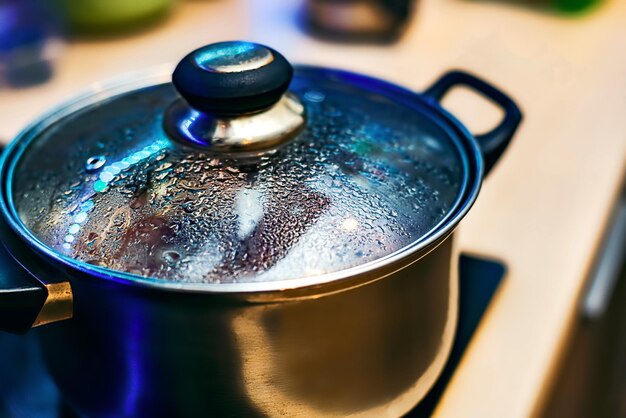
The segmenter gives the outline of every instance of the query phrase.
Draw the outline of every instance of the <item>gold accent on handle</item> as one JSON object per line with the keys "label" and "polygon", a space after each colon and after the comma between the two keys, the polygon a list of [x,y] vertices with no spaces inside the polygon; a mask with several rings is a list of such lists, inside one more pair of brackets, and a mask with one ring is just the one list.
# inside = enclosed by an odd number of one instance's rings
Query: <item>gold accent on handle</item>
{"label": "gold accent on handle", "polygon": [[72,318],[73,314],[73,295],[70,283],[68,282],[62,282],[60,283],[50,283],[45,285],[48,291],[48,296],[33,325],[35,327],[46,324]]}

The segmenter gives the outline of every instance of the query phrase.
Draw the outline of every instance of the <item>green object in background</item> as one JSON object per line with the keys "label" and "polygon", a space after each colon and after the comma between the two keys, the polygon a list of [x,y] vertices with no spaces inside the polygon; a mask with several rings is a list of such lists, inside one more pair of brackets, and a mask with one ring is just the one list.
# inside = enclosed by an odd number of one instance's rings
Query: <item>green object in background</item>
{"label": "green object in background", "polygon": [[552,0],[553,5],[559,10],[566,12],[580,12],[585,10],[596,4],[600,3],[600,0]]}
{"label": "green object in background", "polygon": [[131,30],[158,19],[166,14],[176,0],[59,0],[62,11],[66,17],[71,28],[80,33],[101,33]]}
{"label": "green object in background", "polygon": [[[489,2],[496,1],[504,3],[509,3],[513,5],[524,6],[540,11],[552,13],[568,14],[574,16],[583,14],[592,10],[601,4],[603,0],[473,0],[476,1]],[[623,0],[614,0],[617,1],[625,1]]]}

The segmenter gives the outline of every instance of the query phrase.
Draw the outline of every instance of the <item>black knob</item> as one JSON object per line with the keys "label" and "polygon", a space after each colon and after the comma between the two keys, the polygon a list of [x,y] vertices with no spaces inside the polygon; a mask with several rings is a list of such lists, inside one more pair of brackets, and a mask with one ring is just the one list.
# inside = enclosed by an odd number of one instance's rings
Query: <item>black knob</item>
{"label": "black knob", "polygon": [[172,77],[173,83],[179,92],[192,107],[200,111],[223,115],[235,115],[256,112],[269,107],[278,101],[287,89],[293,76],[293,69],[289,62],[279,53],[273,49],[259,44],[241,41],[229,41],[207,45],[192,52],[182,59],[177,66]]}

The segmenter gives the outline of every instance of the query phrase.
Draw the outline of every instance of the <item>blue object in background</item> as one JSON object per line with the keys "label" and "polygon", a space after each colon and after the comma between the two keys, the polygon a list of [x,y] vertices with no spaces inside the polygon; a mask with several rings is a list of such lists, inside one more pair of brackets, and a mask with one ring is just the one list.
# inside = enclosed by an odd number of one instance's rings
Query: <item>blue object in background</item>
{"label": "blue object in background", "polygon": [[55,12],[50,3],[42,0],[5,0],[0,3],[0,86],[23,87],[40,84],[50,79],[52,75],[52,59],[56,53],[55,45],[59,44],[60,23]]}

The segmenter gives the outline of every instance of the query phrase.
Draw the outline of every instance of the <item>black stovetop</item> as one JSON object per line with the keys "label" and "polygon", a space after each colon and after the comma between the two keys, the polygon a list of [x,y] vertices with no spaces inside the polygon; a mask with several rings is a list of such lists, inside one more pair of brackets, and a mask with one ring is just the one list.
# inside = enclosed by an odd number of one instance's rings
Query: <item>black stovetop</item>
{"label": "black stovetop", "polygon": [[[57,388],[46,371],[38,344],[35,330],[24,336],[18,336],[0,333],[0,418],[74,418],[75,416],[63,402]],[[502,264],[491,260],[462,255],[460,259],[460,282],[459,323],[450,357],[439,379],[427,396],[407,416],[413,418],[429,417],[436,406],[459,362],[498,286],[504,276],[505,268]]]}

